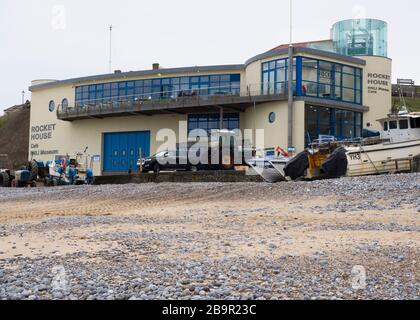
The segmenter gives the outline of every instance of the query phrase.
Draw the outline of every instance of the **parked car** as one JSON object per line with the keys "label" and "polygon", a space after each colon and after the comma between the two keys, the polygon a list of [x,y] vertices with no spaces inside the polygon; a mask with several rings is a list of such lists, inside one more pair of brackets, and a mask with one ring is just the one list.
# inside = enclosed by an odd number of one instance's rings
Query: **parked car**
{"label": "parked car", "polygon": [[[196,157],[200,157],[201,148],[194,142],[189,142],[186,146],[177,144],[176,151],[166,151],[160,152],[150,157],[139,159],[137,163],[138,168],[144,173],[152,171],[158,173],[162,170],[169,171],[184,170],[188,171],[193,170],[234,170],[235,165],[246,165],[244,160],[245,156],[244,151],[244,145],[250,145],[249,141],[242,140],[238,148],[235,151],[235,145],[233,140],[226,146],[222,146],[222,137],[229,137],[233,138],[236,134],[234,131],[226,130],[218,130],[218,135],[211,136],[209,142],[205,146],[209,148],[204,162],[196,165],[191,163],[188,158],[187,154],[196,151],[195,153]],[[179,152],[181,148],[186,148],[186,152]],[[213,158],[213,154],[220,156],[217,159]],[[239,163],[235,163],[236,159],[239,155]]]}
{"label": "parked car", "polygon": [[188,171],[193,169],[193,166],[190,165],[186,158],[179,156],[179,151],[164,151],[156,154],[150,157],[139,159],[137,164],[139,168],[143,173],[147,173],[151,171],[158,173],[162,170],[165,171],[169,171],[184,170]]}

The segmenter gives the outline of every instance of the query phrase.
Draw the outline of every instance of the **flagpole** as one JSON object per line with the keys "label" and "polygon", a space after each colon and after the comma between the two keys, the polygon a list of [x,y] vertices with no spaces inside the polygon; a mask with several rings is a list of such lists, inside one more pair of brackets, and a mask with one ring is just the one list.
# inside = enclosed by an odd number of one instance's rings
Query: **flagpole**
{"label": "flagpole", "polygon": [[292,0],[290,0],[290,17],[289,15],[290,19],[289,18],[290,22],[290,27],[289,29],[290,33],[289,44],[292,45],[293,41],[293,5]]}
{"label": "flagpole", "polygon": [[290,37],[289,41],[288,60],[288,153],[294,153],[293,136],[293,50],[293,7],[292,0],[290,0]]}
{"label": "flagpole", "polygon": [[112,24],[109,28],[110,33],[109,46],[109,73],[112,73],[112,28],[113,30]]}

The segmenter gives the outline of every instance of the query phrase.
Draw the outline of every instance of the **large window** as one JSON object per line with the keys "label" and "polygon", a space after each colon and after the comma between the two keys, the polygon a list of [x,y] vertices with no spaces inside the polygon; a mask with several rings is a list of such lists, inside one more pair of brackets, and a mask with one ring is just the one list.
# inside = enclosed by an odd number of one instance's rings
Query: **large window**
{"label": "large window", "polygon": [[228,74],[226,75],[208,75],[185,77],[163,78],[143,80],[138,80],[107,83],[76,87],[76,103],[79,105],[86,105],[114,101],[126,101],[164,99],[170,99],[187,96],[239,94],[240,90],[240,74]]}
{"label": "large window", "polygon": [[[220,129],[220,113],[212,113],[210,114],[190,114],[188,117],[188,132],[197,129],[202,129],[206,131],[210,134],[212,129]],[[223,115],[223,129],[233,130],[240,129],[239,117],[239,113],[227,113]]]}
{"label": "large window", "polygon": [[327,135],[336,137],[338,140],[342,140],[356,138],[360,138],[362,135],[362,125],[363,121],[362,117],[362,113],[345,110],[307,105],[305,108],[305,139],[307,144],[319,138],[320,135]]}
{"label": "large window", "polygon": [[[293,80],[294,94],[298,96],[307,96],[341,101],[358,104],[362,104],[362,70],[358,68],[336,63],[315,59],[300,57],[294,58]],[[288,59],[281,59],[279,60],[269,61],[262,64],[262,94],[287,94],[288,74]]]}
{"label": "large window", "polygon": [[320,60],[298,57],[298,63],[301,67],[302,72],[300,96],[311,96],[321,98],[337,100],[357,104],[362,104],[362,69],[340,64]]}
{"label": "large window", "polygon": [[420,128],[420,118],[410,118],[410,124],[411,128]]}
{"label": "large window", "polygon": [[[288,59],[281,59],[267,62],[262,64],[262,94],[266,95],[269,94],[287,94],[288,78]],[[296,72],[296,58],[294,58],[293,68],[294,76],[293,78],[294,80],[293,84],[295,88]]]}

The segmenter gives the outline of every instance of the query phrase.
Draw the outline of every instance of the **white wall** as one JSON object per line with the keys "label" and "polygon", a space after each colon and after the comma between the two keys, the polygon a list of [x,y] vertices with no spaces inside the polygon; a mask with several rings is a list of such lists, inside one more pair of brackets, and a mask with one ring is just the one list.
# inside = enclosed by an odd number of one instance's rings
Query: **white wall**
{"label": "white wall", "polygon": [[371,109],[364,114],[364,127],[366,127],[369,122],[372,129],[380,130],[381,128],[380,124],[377,120],[386,117],[391,112],[392,104],[392,59],[381,57],[371,57],[365,56],[361,58],[366,60],[367,64],[364,69],[363,78],[363,104],[369,107]]}

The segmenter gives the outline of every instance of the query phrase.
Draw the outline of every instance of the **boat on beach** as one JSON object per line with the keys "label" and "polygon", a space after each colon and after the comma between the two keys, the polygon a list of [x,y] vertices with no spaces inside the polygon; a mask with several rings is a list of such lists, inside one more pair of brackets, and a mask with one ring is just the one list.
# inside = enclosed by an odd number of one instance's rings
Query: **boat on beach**
{"label": "boat on beach", "polygon": [[391,114],[386,118],[377,120],[381,123],[382,130],[374,137],[340,141],[331,136],[320,136],[318,140],[312,142],[306,150],[293,157],[264,157],[247,161],[255,166],[259,163],[259,170],[255,170],[268,182],[303,179],[322,179],[371,175],[380,174],[411,172],[418,170],[418,163],[420,159],[420,113],[410,113],[403,111],[397,114]]}
{"label": "boat on beach", "polygon": [[245,162],[252,168],[252,173],[247,174],[257,174],[261,176],[266,182],[273,183],[284,181],[286,180],[286,176],[284,172],[284,168],[290,159],[288,155],[277,152],[275,149],[267,149],[269,150],[264,150],[263,155],[253,158]]}

